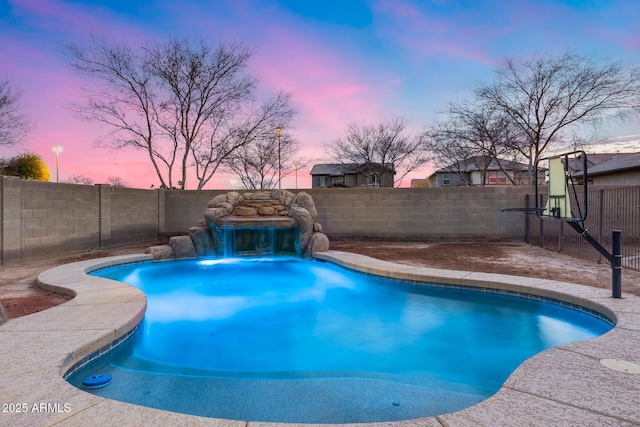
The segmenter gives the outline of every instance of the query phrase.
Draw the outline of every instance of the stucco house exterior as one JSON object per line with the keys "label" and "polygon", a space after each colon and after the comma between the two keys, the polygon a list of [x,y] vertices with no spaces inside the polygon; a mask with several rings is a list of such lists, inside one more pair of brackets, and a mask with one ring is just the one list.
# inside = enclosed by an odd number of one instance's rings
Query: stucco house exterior
{"label": "stucco house exterior", "polygon": [[[638,153],[586,153],[587,175],[587,180],[590,185],[608,186],[609,185],[640,185],[640,152]],[[581,154],[574,158],[569,160],[569,169],[573,176],[577,184],[582,184],[584,175],[582,171],[584,164]]]}
{"label": "stucco house exterior", "polygon": [[[627,186],[640,185],[640,152],[628,154],[620,154],[593,166],[588,166],[587,171],[587,178],[590,184],[599,186],[616,185]],[[589,159],[589,154],[586,158]]]}
{"label": "stucco house exterior", "polygon": [[379,171],[383,169],[380,165],[375,165],[379,167],[372,168],[365,164],[315,164],[310,173],[312,177],[312,188],[347,187],[364,187],[368,186],[375,187],[394,187],[394,181],[395,171],[393,167],[387,167],[381,175]]}

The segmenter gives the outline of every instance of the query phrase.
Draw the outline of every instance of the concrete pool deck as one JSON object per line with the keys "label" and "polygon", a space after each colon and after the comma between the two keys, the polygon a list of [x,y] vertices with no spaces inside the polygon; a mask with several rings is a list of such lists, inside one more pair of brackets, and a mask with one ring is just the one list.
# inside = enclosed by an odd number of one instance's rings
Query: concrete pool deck
{"label": "concrete pool deck", "polygon": [[[640,426],[640,376],[605,368],[599,361],[603,359],[618,359],[640,364],[640,297],[624,294],[622,299],[611,299],[610,290],[547,280],[483,273],[444,270],[396,264],[346,252],[329,251],[315,256],[363,272],[403,279],[503,290],[557,299],[602,313],[616,322],[616,327],[605,335],[589,340],[565,345],[547,350],[525,361],[509,378],[495,396],[464,410],[439,416],[405,421],[367,424],[395,426],[558,426]],[[41,312],[11,320],[0,327],[0,426],[166,425],[213,426],[273,426],[286,424],[236,421],[199,417],[149,408],[98,397],[71,386],[62,377],[72,366],[130,332],[144,316],[147,300],[139,290],[124,284],[88,275],[84,272],[111,265],[151,259],[149,255],[130,255],[82,261],[53,268],[38,275],[39,286],[76,296],[68,302]]]}

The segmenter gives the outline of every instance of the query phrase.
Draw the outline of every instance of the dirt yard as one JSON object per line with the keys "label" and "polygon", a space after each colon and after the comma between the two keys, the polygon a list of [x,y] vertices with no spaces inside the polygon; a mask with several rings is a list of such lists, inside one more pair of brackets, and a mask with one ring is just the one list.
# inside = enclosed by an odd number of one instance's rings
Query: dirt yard
{"label": "dirt yard", "polygon": [[106,251],[92,251],[75,255],[59,257],[53,256],[14,262],[0,267],[0,303],[4,306],[6,314],[9,319],[19,317],[61,304],[72,298],[62,294],[45,291],[37,287],[36,281],[39,273],[58,265],[89,259],[119,255],[143,253],[148,244],[143,246],[134,246]]}
{"label": "dirt yard", "polygon": [[[357,253],[388,261],[404,264],[445,269],[473,271],[523,276],[578,283],[603,288],[611,288],[611,269],[608,263],[599,264],[523,243],[443,243],[343,241],[341,242],[331,242],[331,249]],[[624,269],[623,274],[623,292],[640,295],[640,271]]]}
{"label": "dirt yard", "polygon": [[[572,282],[603,288],[611,288],[611,271],[608,264],[598,264],[521,243],[444,243],[390,242],[332,241],[331,249],[358,253],[385,260],[405,264],[438,268],[507,274]],[[16,262],[0,267],[0,301],[5,308],[8,318],[14,318],[42,310],[63,303],[71,298],[67,296],[40,290],[36,285],[36,278],[40,272],[58,265],[86,259],[118,255],[142,253],[147,245],[141,245],[105,251],[93,251],[72,256],[42,258]],[[626,269],[623,272],[623,292],[640,295],[640,272]]]}

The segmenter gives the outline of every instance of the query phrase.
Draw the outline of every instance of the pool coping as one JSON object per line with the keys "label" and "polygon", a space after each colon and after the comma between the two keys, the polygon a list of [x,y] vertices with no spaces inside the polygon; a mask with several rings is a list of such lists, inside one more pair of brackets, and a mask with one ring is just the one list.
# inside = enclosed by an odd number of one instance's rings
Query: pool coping
{"label": "pool coping", "polygon": [[[640,425],[640,376],[611,370],[598,363],[602,359],[620,359],[640,364],[640,297],[624,294],[622,299],[612,299],[610,290],[563,282],[506,275],[437,269],[397,264],[347,252],[329,251],[315,254],[315,258],[367,273],[405,280],[430,282],[520,293],[559,300],[602,313],[617,324],[613,330],[597,338],[552,348],[530,358],[517,369],[494,396],[467,409],[434,417],[394,422],[359,424],[357,425],[416,426],[572,425]],[[47,270],[38,276],[39,287],[75,296],[66,303],[38,313],[14,319],[0,326],[0,405],[0,425],[73,425],[104,424],[107,419],[110,425],[141,425],[153,420],[153,425],[236,426],[285,426],[285,423],[248,422],[198,417],[145,407],[98,397],[71,386],[62,377],[68,369],[83,359],[96,356],[99,351],[130,332],[143,319],[147,299],[139,290],[116,281],[87,275],[88,271],[119,264],[151,260],[151,255],[128,255],[76,262]]]}

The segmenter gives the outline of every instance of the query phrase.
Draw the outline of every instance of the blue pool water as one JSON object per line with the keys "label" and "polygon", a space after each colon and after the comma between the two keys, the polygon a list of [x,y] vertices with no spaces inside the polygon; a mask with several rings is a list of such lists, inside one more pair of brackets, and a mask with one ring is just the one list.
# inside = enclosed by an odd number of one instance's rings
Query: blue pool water
{"label": "blue pool water", "polygon": [[196,415],[252,421],[333,423],[387,421],[431,416],[466,408],[491,396],[522,361],[545,349],[565,343],[591,338],[607,332],[612,326],[599,318],[555,304],[506,295],[435,286],[422,286],[360,274],[332,264],[287,257],[268,258],[238,258],[131,264],[102,270],[93,274],[127,283],[141,289],[148,297],[146,317],[137,332],[109,355],[81,369],[68,380],[79,388],[85,376],[105,372],[114,376],[111,385],[89,392],[109,398]]}

